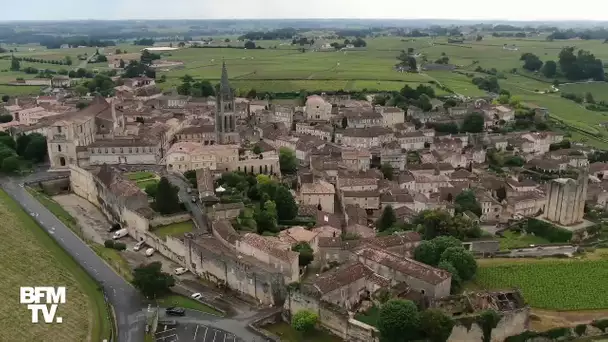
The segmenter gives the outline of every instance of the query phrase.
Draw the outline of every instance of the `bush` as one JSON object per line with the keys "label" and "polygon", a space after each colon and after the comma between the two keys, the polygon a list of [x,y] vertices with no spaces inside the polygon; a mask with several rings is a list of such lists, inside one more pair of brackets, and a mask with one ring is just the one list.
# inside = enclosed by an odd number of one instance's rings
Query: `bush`
{"label": "bush", "polygon": [[549,223],[535,219],[528,219],[525,229],[527,233],[534,233],[534,235],[542,237],[554,243],[563,243],[570,242],[572,238],[573,233],[571,231],[561,228],[555,226]]}
{"label": "bush", "polygon": [[591,325],[603,331],[604,332],[606,332],[606,329],[608,329],[608,319],[604,319],[600,320],[596,320],[591,323]]}
{"label": "bush", "polygon": [[584,335],[586,331],[587,327],[587,325],[585,324],[580,324],[576,326],[574,330],[577,335],[580,336]]}
{"label": "bush", "polygon": [[311,311],[307,310],[301,310],[293,315],[291,324],[294,329],[298,331],[306,333],[314,330],[319,318],[317,314]]}
{"label": "bush", "polygon": [[109,248],[114,248],[114,241],[112,240],[105,240],[104,245],[104,247]]}
{"label": "bush", "polygon": [[126,244],[121,242],[116,242],[113,244],[113,248],[120,251],[126,250]]}

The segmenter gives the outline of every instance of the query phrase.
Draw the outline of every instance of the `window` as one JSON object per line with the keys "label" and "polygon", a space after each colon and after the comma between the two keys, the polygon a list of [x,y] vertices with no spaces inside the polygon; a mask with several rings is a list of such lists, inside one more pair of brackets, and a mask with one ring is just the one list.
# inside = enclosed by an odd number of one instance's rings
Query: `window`
{"label": "window", "polygon": [[111,153],[115,153],[115,148],[111,148]]}
{"label": "window", "polygon": [[81,126],[79,126],[79,130],[81,134],[83,131],[83,127]]}
{"label": "window", "polygon": [[58,144],[57,147],[58,152],[61,152],[62,150],[62,148],[60,144]]}
{"label": "window", "polygon": [[57,131],[60,135],[62,132],[62,127],[60,126],[57,127]]}
{"label": "window", "polygon": [[253,279],[249,279],[249,284],[252,285],[253,283]]}
{"label": "window", "polygon": [[128,149],[128,153],[132,153],[132,148],[129,147]]}
{"label": "window", "polygon": [[119,148],[119,152],[122,153],[123,153],[123,148],[121,148],[123,147]]}

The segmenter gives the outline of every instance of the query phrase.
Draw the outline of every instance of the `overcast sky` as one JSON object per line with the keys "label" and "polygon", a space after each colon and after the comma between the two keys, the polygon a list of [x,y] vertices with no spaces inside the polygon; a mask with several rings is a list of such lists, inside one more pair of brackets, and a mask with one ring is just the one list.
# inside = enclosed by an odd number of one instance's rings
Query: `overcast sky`
{"label": "overcast sky", "polygon": [[290,18],[343,18],[464,19],[548,20],[608,20],[608,0],[579,0],[572,4],[553,0],[517,0],[499,1],[477,0],[432,0],[428,1],[384,0],[367,1],[357,0],[185,0],[39,0],[14,1],[3,1],[0,12],[0,20],[46,20],[103,19],[107,20],[126,19],[258,19],[271,18],[275,19]]}

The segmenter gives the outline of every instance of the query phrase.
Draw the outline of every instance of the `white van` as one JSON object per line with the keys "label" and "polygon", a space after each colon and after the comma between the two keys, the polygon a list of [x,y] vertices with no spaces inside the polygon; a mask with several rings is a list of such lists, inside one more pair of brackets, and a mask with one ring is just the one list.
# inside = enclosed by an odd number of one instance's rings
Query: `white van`
{"label": "white van", "polygon": [[127,235],[128,235],[128,233],[127,229],[124,228],[119,230],[114,233],[113,238],[114,240],[119,239]]}
{"label": "white van", "polygon": [[155,249],[153,248],[148,248],[145,253],[146,256],[148,257],[152,256],[155,252]]}

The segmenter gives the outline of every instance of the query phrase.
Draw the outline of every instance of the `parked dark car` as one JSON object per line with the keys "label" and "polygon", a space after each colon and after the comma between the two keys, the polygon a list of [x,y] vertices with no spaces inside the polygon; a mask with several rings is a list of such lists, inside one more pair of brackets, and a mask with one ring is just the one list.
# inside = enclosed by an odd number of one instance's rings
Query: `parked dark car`
{"label": "parked dark car", "polygon": [[185,314],[185,309],[177,307],[171,307],[166,309],[166,314],[169,316],[184,316]]}

